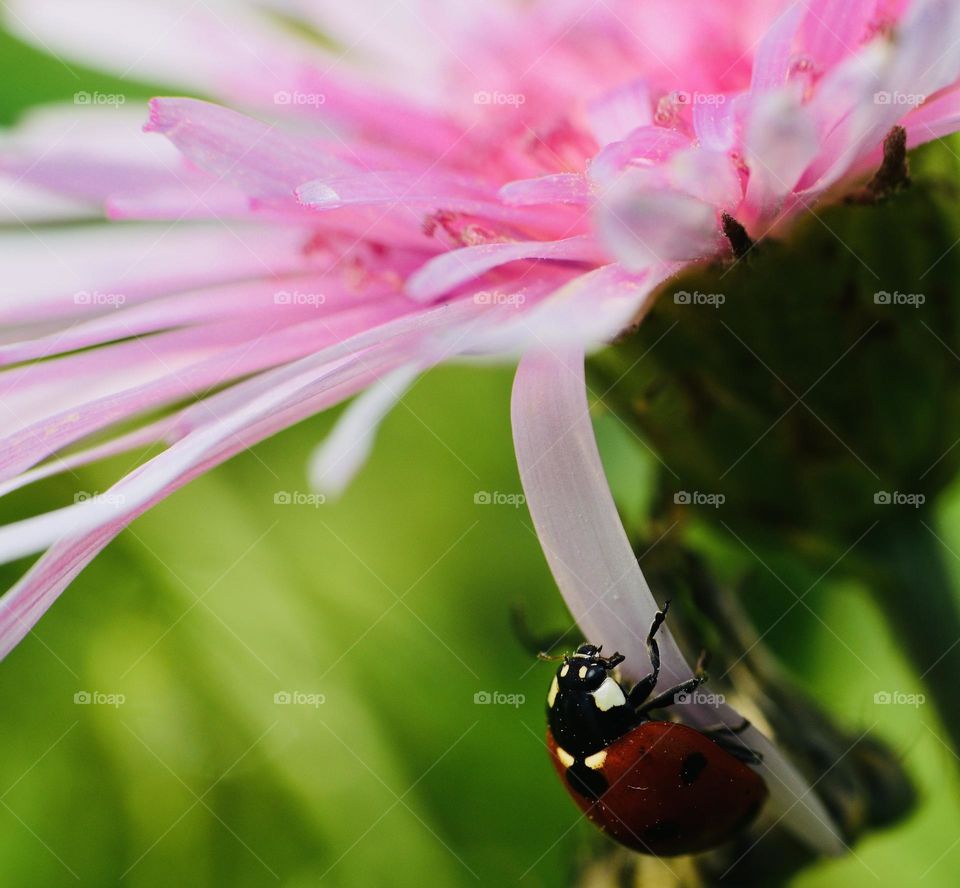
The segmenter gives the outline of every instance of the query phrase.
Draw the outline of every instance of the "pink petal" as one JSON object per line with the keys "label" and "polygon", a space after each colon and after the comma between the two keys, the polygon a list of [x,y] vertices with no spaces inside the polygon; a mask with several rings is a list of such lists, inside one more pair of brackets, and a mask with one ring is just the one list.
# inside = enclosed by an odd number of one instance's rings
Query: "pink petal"
{"label": "pink petal", "polygon": [[[324,393],[335,389],[339,395],[321,406],[327,407],[367,386],[394,367],[435,351],[426,338],[440,336],[477,313],[472,305],[443,306],[377,326],[365,325],[363,331],[306,357],[236,385],[184,410],[172,432],[182,437],[169,448],[110,489],[109,497],[82,502],[0,528],[0,562],[13,560],[67,538],[111,528],[120,529],[152,503],[159,489],[176,489],[185,473],[189,477],[199,461],[222,451],[230,455],[250,445],[249,430],[267,427],[269,435],[295,421],[288,416],[307,405],[313,409]],[[0,612],[0,632],[2,636],[4,619]],[[10,595],[0,601],[1,610]]]}
{"label": "pink petal", "polygon": [[183,224],[171,228],[167,225],[62,227],[0,232],[0,241],[4,254],[4,273],[0,278],[0,321],[5,325],[84,316],[111,310],[95,299],[121,295],[125,307],[165,293],[256,277],[303,272],[306,267],[321,268],[320,262],[305,254],[306,234],[286,227],[241,226],[217,227]]}
{"label": "pink petal", "polygon": [[493,190],[479,182],[453,177],[414,171],[371,171],[309,181],[297,190],[303,202],[319,209],[334,209],[355,204],[367,205],[394,204],[461,198],[475,201],[492,200]]}
{"label": "pink petal", "polygon": [[601,145],[624,139],[636,128],[653,124],[653,111],[649,85],[644,79],[638,79],[629,82],[609,92],[589,106],[588,113],[593,133]]}
{"label": "pink petal", "polygon": [[407,280],[407,293],[417,301],[430,301],[501,265],[520,260],[568,261],[602,263],[609,259],[590,236],[578,236],[560,241],[548,241],[496,243],[467,247],[447,252],[429,261]]}
{"label": "pink petal", "polygon": [[960,130],[960,89],[956,89],[925,103],[901,121],[908,131],[908,143],[911,148],[936,138],[941,138],[952,134]]}
{"label": "pink petal", "polygon": [[751,85],[751,90],[755,93],[779,87],[785,83],[789,74],[795,40],[807,9],[803,2],[796,2],[789,5],[767,32],[756,49],[754,58]]}
{"label": "pink petal", "polygon": [[448,158],[456,166],[461,166],[460,153],[470,149],[463,127],[444,114],[425,109],[396,92],[396,83],[391,84],[384,90],[365,88],[335,74],[329,69],[322,72],[306,71],[301,80],[303,94],[324,96],[324,102],[319,108],[309,106],[300,112],[311,121],[336,127],[336,131],[346,130],[363,140],[363,145],[392,146],[399,152],[432,163],[439,157]]}
{"label": "pink petal", "polygon": [[610,144],[603,148],[590,163],[589,174],[592,180],[605,185],[614,180],[626,169],[631,166],[651,166],[664,162],[677,151],[690,146],[690,138],[677,131],[653,126],[645,126],[638,129],[621,141]]}
{"label": "pink petal", "polygon": [[152,99],[150,106],[150,119],[145,131],[163,134],[196,164],[219,178],[236,184],[245,194],[263,199],[291,198],[299,184],[326,175],[345,173],[356,168],[353,164],[336,157],[319,142],[286,134],[275,125],[266,124],[221,106],[193,99]]}
{"label": "pink petal", "polygon": [[803,23],[800,42],[804,48],[806,57],[814,64],[816,70],[825,71],[848,55],[858,50],[868,34],[868,29],[877,14],[878,0],[809,0],[806,18]]}
{"label": "pink petal", "polygon": [[362,173],[354,176],[319,179],[307,182],[296,189],[297,198],[304,205],[323,211],[339,210],[344,207],[385,207],[389,210],[399,210],[405,218],[421,219],[429,211],[445,211],[479,216],[488,219],[538,227],[548,232],[568,230],[571,224],[567,215],[552,207],[549,211],[536,208],[506,206],[497,200],[493,192],[486,196],[476,189],[434,177],[427,177],[414,173],[396,173],[385,177],[383,173]]}
{"label": "pink petal", "polygon": [[732,97],[727,97],[724,102],[695,104],[693,110],[693,120],[694,130],[701,146],[712,151],[727,152],[733,148],[736,140],[736,114],[737,104]]}
{"label": "pink petal", "polygon": [[513,206],[544,204],[564,204],[585,205],[592,199],[590,184],[584,175],[577,173],[560,173],[532,179],[518,180],[509,183],[500,189],[499,196],[506,203]]}
{"label": "pink petal", "polygon": [[638,322],[649,307],[656,287],[675,270],[675,266],[663,266],[636,274],[629,273],[618,265],[611,264],[578,276],[550,293],[547,298],[532,300],[532,308],[521,304],[512,312],[504,311],[493,317],[485,328],[477,330],[471,344],[473,349],[483,353],[523,355],[527,350],[548,348],[564,349],[576,345],[590,350],[603,346],[631,324]]}
{"label": "pink petal", "polygon": [[929,96],[956,83],[960,75],[960,54],[955,50],[960,38],[960,6],[948,0],[916,0],[899,24],[893,41],[877,40],[860,53],[843,62],[825,76],[823,84],[810,105],[818,119],[835,122],[826,138],[820,155],[800,184],[805,191],[822,191],[855,167],[864,156],[874,151],[892,127],[912,111],[912,107],[896,100],[897,96]]}
{"label": "pink petal", "polygon": [[[0,554],[36,549],[53,535],[61,538],[0,601],[0,657],[6,656],[25,636],[66,587],[95,556],[134,519],[190,481],[239,452],[303,418],[334,404],[366,385],[377,370],[365,355],[352,362],[338,364],[311,375],[312,386],[305,379],[272,392],[273,396],[250,405],[245,415],[184,439],[118,483],[101,500],[85,502],[84,519],[78,519],[75,506],[0,530]],[[289,403],[298,392],[301,399]],[[17,534],[12,541],[8,532]]]}
{"label": "pink petal", "polygon": [[[63,354],[132,337],[166,330],[234,321],[241,316],[257,325],[258,331],[264,332],[317,318],[321,306],[325,316],[347,308],[354,308],[384,296],[384,288],[369,288],[370,292],[361,295],[315,274],[287,275],[281,280],[253,280],[188,291],[116,308],[100,314],[92,314],[90,321],[73,320],[45,335],[19,338],[7,345],[0,345],[0,366]],[[37,369],[30,371],[30,378],[38,382]],[[0,391],[4,385],[4,377],[0,375]]]}
{"label": "pink petal", "polygon": [[[885,82],[886,72],[892,63],[893,51],[887,41],[877,40],[861,52],[845,60],[827,73],[821,81],[808,107],[816,123],[822,146],[819,154],[797,186],[803,192],[821,191],[837,180],[855,160],[863,134],[871,127],[877,113],[875,97]],[[887,109],[880,107],[881,115]]]}
{"label": "pink petal", "polygon": [[597,225],[605,244],[626,268],[634,271],[679,260],[694,260],[715,253],[721,246],[718,217],[716,208],[692,196],[675,191],[648,189],[643,180],[638,181],[628,174],[613,189],[599,210]]}
{"label": "pink petal", "polygon": [[100,445],[77,451],[65,456],[56,456],[45,464],[0,483],[0,496],[5,496],[9,493],[37,482],[137,448],[162,442],[175,425],[176,417],[167,417],[161,420]]}
{"label": "pink petal", "polygon": [[[312,354],[317,349],[348,338],[401,311],[405,301],[396,298],[392,306],[387,303],[357,308],[271,332],[270,327],[252,320],[233,327],[179,331],[104,348],[25,369],[21,375],[7,374],[0,380],[12,394],[4,394],[9,432],[0,439],[0,478],[12,477],[55,451],[98,430],[149,410],[185,398],[196,397],[237,378]],[[48,379],[64,381],[54,392],[41,386]],[[124,366],[124,374],[104,374],[101,368]],[[84,370],[90,378],[80,390],[75,385]]]}

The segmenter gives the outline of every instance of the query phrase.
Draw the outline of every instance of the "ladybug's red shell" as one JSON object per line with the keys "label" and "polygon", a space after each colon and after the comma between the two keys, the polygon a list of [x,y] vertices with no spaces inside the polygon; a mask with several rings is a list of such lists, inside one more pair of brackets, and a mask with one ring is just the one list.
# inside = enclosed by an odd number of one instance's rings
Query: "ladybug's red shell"
{"label": "ladybug's red shell", "polygon": [[[732,838],[756,816],[769,794],[762,777],[699,731],[681,724],[665,721],[645,721],[606,747],[599,768],[609,786],[596,801],[581,794],[567,781],[567,768],[558,754],[558,746],[548,727],[547,741],[553,764],[577,803],[591,821],[621,843],[639,852],[664,856],[687,854],[707,850]],[[592,766],[598,766],[598,756],[593,756]]]}

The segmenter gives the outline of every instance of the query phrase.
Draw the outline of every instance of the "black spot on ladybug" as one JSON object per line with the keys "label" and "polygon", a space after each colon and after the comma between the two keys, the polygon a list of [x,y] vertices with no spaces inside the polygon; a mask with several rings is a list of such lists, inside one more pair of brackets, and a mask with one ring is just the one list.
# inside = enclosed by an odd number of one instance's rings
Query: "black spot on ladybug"
{"label": "black spot on ladybug", "polygon": [[680,826],[676,823],[672,821],[660,821],[643,831],[642,839],[651,842],[657,842],[670,841],[678,838],[681,832]]}
{"label": "black spot on ladybug", "polygon": [[681,779],[685,785],[690,785],[694,783],[708,764],[707,758],[700,752],[694,752],[686,757],[683,761],[681,766],[680,775]]}
{"label": "black spot on ladybug", "polygon": [[580,795],[596,801],[609,787],[608,781],[600,771],[588,768],[583,761],[578,761],[566,771],[566,777],[570,787]]}

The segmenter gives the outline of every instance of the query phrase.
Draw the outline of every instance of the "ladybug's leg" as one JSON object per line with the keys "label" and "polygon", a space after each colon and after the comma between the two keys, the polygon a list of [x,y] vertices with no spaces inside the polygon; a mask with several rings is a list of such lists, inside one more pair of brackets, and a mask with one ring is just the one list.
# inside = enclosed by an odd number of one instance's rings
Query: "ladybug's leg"
{"label": "ladybug's leg", "polygon": [[698,660],[693,677],[671,688],[645,703],[637,710],[642,716],[651,710],[664,708],[676,704],[680,698],[693,692],[698,687],[707,681],[705,666],[706,653],[702,652]]}
{"label": "ladybug's leg", "polygon": [[652,672],[637,682],[627,696],[628,704],[635,709],[645,702],[653,691],[659,678],[660,664],[660,655],[658,645],[655,637],[656,633],[665,620],[669,607],[669,601],[667,601],[662,611],[657,611],[646,640],[646,644],[652,667]]}
{"label": "ladybug's leg", "polygon": [[758,765],[762,763],[762,755],[747,746],[738,735],[751,725],[746,718],[741,724],[735,727],[721,726],[702,730],[703,733],[719,746],[738,760],[747,764]]}
{"label": "ladybug's leg", "polygon": [[745,718],[740,724],[735,726],[730,726],[723,724],[719,724],[700,729],[702,733],[708,734],[723,733],[723,734],[738,735],[746,730],[751,726],[751,722]]}
{"label": "ladybug's leg", "polygon": [[699,675],[673,687],[647,702],[637,710],[641,714],[645,714],[651,710],[664,708],[678,703],[678,698],[690,694],[707,680],[704,674]]}

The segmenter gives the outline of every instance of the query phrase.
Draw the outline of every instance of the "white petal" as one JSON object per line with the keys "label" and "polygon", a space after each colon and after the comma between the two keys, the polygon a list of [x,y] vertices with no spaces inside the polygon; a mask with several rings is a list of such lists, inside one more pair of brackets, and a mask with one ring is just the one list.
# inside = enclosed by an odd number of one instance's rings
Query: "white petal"
{"label": "white petal", "polygon": [[747,205],[756,216],[765,217],[776,212],[782,199],[792,191],[806,169],[817,156],[820,146],[813,117],[792,89],[784,89],[761,96],[751,110],[746,129],[744,153],[751,172],[746,195]]}
{"label": "white petal", "polygon": [[[575,620],[591,642],[603,645],[611,651],[618,650],[628,656],[623,668],[636,678],[649,669],[644,639],[658,608],[621,524],[599,456],[587,404],[582,351],[570,349],[559,354],[544,352],[529,355],[520,363],[513,392],[512,415],[516,453],[528,506],[551,570]],[[665,626],[660,637],[664,682],[676,683],[690,677],[691,671]]]}
{"label": "white petal", "polygon": [[339,418],[333,430],[311,456],[308,473],[311,485],[316,490],[334,497],[341,494],[369,457],[380,423],[399,401],[420,374],[422,368],[418,365],[407,365],[385,376],[356,398]]}
{"label": "white petal", "polygon": [[716,207],[679,191],[649,189],[638,175],[627,174],[614,186],[599,210],[598,227],[605,244],[628,270],[637,270],[673,261],[695,260],[711,254],[721,247]]}
{"label": "white petal", "polygon": [[472,339],[472,349],[484,353],[521,355],[530,349],[567,348],[573,346],[590,351],[607,343],[644,313],[658,284],[672,272],[672,266],[662,266],[636,274],[628,274],[615,263],[578,276],[529,309],[519,304],[515,310],[505,306],[495,314],[491,313],[491,322],[477,329]]}
{"label": "white petal", "polygon": [[[625,654],[624,673],[635,679],[649,669],[644,639],[658,608],[623,529],[600,460],[587,404],[582,351],[568,350],[561,354],[541,353],[526,356],[519,367],[513,393],[512,415],[516,453],[525,495],[543,549],[555,579],[576,622],[590,641]],[[753,727],[743,737],[765,757],[760,769],[771,791],[770,809],[800,840],[824,853],[839,853],[844,847],[825,808],[798,771]],[[662,688],[689,678],[692,672],[665,624],[658,634],[662,664]],[[730,706],[687,706],[682,715],[694,724],[739,724],[742,719]]]}
{"label": "white petal", "polygon": [[77,60],[97,69],[107,69],[124,77],[185,87],[189,92],[225,93],[269,102],[273,92],[296,81],[297,63],[303,59],[303,43],[291,32],[284,32],[251,4],[232,0],[138,0],[134,3],[105,0],[5,0],[4,25],[27,42],[70,61]]}

